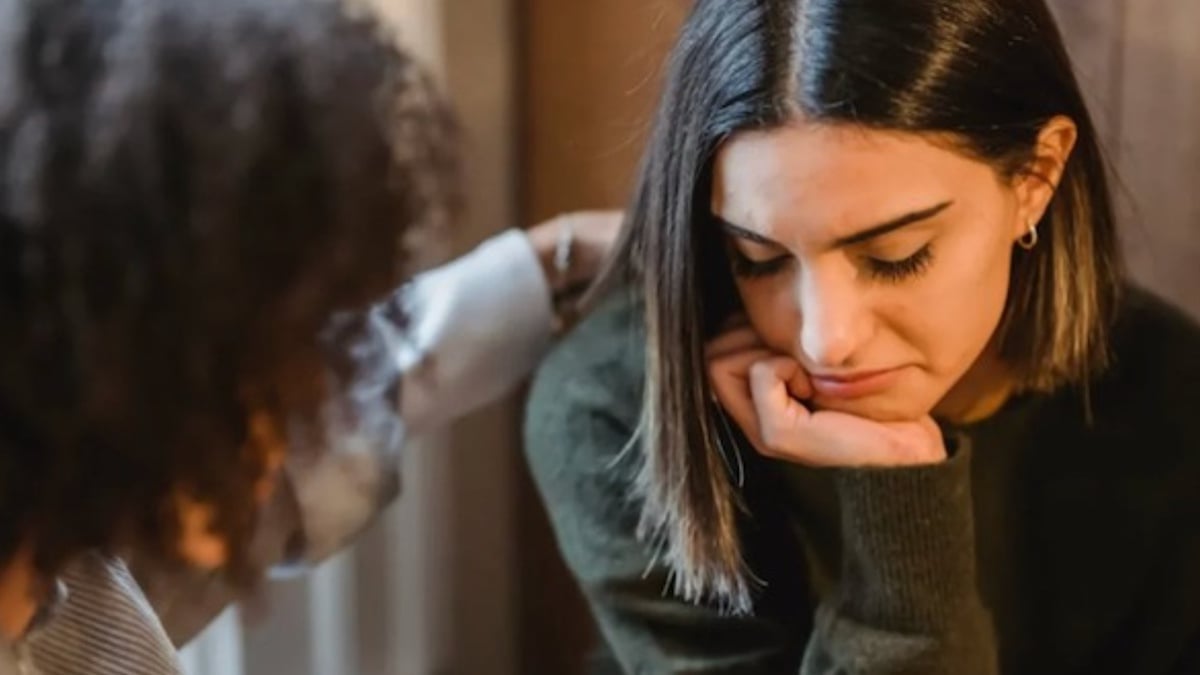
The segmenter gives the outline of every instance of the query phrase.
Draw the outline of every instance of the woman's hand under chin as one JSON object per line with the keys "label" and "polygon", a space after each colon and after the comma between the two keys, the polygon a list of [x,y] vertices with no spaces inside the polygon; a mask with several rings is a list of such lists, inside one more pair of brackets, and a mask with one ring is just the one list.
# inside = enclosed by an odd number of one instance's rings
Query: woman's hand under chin
{"label": "woman's hand under chin", "polygon": [[742,325],[731,329],[709,342],[706,351],[709,383],[720,405],[733,419],[760,453],[769,457],[816,467],[881,467],[931,464],[945,461],[947,454],[940,430],[928,414],[916,420],[880,422],[842,412],[822,410],[813,411],[802,402],[812,398],[813,392],[808,376],[798,360],[769,351],[752,327]]}

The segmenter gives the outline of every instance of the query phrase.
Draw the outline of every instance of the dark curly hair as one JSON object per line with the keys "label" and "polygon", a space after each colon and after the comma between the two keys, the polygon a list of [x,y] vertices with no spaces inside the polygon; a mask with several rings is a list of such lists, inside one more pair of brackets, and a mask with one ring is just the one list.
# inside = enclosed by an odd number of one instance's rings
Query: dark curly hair
{"label": "dark curly hair", "polygon": [[414,230],[444,219],[454,200],[453,123],[424,75],[369,15],[335,0],[0,0],[0,564],[28,546],[39,572],[52,573],[84,549],[118,550],[130,545],[171,557],[178,541],[178,495],[213,507],[213,531],[229,543],[230,570],[242,569],[268,455],[264,437],[321,439],[321,408],[339,385],[325,340],[331,317],[359,313],[402,282],[404,245]]}

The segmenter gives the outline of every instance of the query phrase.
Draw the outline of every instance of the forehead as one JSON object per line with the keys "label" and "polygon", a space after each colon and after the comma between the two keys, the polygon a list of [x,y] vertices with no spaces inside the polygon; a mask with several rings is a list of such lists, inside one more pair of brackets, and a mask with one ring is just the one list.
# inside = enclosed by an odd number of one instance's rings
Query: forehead
{"label": "forehead", "polygon": [[950,144],[917,134],[874,130],[855,126],[795,123],[775,129],[735,134],[719,148],[714,165],[712,210],[727,221],[764,230],[787,224],[801,224],[834,234],[884,221],[941,202],[969,198],[971,191],[996,187],[998,175],[987,165],[950,149]]}

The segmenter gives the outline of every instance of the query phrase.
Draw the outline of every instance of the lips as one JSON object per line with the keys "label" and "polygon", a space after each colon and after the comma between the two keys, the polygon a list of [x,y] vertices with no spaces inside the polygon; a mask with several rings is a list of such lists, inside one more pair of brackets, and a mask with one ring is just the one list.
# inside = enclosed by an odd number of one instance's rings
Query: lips
{"label": "lips", "polygon": [[839,374],[809,375],[815,394],[819,397],[838,399],[847,399],[860,398],[880,393],[892,386],[902,371],[901,367],[883,370],[867,371]]}

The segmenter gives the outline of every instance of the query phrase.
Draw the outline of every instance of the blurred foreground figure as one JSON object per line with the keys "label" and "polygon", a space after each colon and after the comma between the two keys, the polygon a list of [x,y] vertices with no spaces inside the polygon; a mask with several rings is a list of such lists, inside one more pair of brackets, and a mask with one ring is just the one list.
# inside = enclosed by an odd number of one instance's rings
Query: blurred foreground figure
{"label": "blurred foreground figure", "polygon": [[[178,673],[173,646],[150,601],[179,619],[176,638],[196,630],[237,590],[251,586],[269,565],[320,558],[347,541],[395,491],[393,456],[403,437],[402,416],[415,425],[440,423],[503,392],[536,362],[552,331],[551,290],[584,281],[605,249],[615,215],[599,214],[552,221],[530,232],[503,234],[467,257],[402,288],[407,235],[446,220],[454,200],[453,124],[425,77],[365,13],[352,16],[332,0],[0,0],[0,576],[0,673]],[[460,396],[470,366],[503,349],[503,372],[477,372],[471,398]],[[455,342],[455,324],[477,308],[472,325],[485,339]],[[415,369],[412,385],[398,386],[404,369]],[[128,558],[146,575],[135,582]]]}

